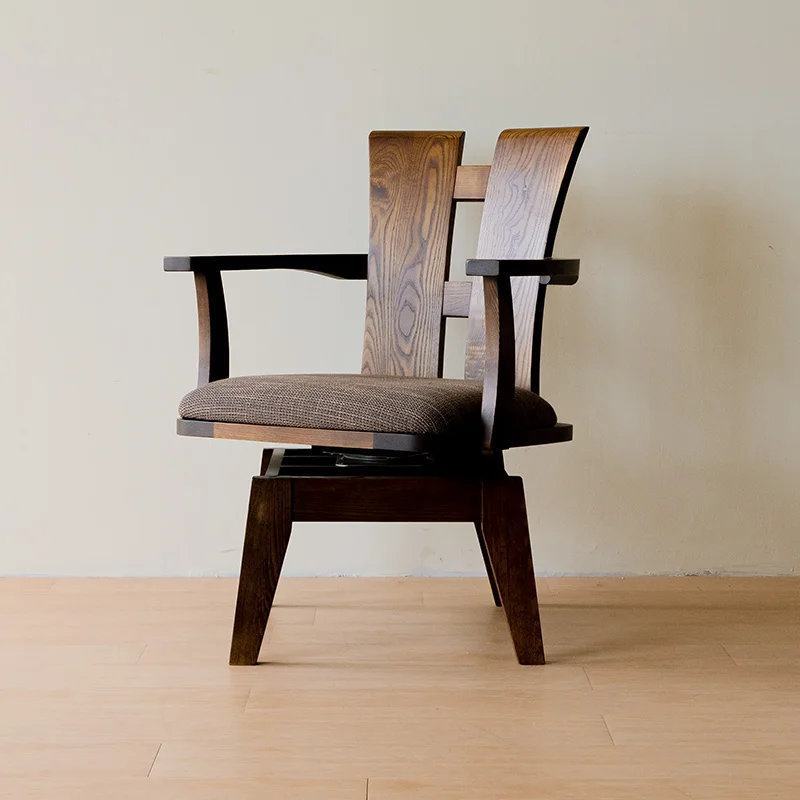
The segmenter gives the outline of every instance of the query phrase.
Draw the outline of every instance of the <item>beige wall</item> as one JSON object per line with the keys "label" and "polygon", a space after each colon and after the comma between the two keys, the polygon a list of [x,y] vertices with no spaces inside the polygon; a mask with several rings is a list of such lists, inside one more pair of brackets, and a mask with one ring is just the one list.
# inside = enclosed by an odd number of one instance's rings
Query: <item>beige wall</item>
{"label": "beige wall", "polygon": [[[526,480],[537,565],[543,573],[793,572],[800,561],[800,155],[799,6],[794,0],[565,0],[561,2],[353,2],[0,0],[0,212],[2,419],[0,574],[226,575],[237,571],[248,485],[260,457],[255,444],[179,439],[173,433],[176,403],[195,378],[195,324],[192,279],[159,271],[165,253],[363,251],[367,235],[366,136],[373,127],[466,129],[466,162],[487,162],[499,129],[516,126],[591,124],[564,216],[557,252],[584,259],[580,284],[550,292],[543,391],[577,430],[574,444],[517,452],[507,460]],[[308,275],[234,275],[228,282],[235,371],[358,371],[365,289]],[[299,526],[286,565],[290,573],[462,573],[482,568],[473,535],[467,526],[309,526]],[[467,257],[478,219],[471,207],[459,222],[459,258]],[[448,356],[454,361],[463,332],[456,325]]]}

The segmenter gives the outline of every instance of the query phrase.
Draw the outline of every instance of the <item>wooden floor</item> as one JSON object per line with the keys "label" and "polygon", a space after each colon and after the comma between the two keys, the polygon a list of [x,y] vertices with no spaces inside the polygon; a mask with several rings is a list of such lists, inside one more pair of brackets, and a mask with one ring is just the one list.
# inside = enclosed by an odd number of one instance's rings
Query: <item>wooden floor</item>
{"label": "wooden floor", "polygon": [[280,586],[260,666],[229,668],[226,664],[235,588],[232,580],[0,580],[0,798],[292,799],[501,798],[676,798],[800,798],[800,579],[604,579],[541,580],[542,612],[548,667],[518,667],[501,610],[494,609],[486,580],[284,580]]}

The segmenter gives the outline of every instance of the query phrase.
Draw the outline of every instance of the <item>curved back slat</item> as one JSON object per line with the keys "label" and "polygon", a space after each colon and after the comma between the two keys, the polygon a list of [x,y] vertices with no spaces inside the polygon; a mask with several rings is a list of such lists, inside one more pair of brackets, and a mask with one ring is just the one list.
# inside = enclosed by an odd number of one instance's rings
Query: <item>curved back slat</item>
{"label": "curved back slat", "polygon": [[[588,129],[584,128],[508,129],[499,136],[489,175],[476,257],[490,259],[537,259],[551,256],[563,204],[575,164]],[[538,369],[544,288],[536,277],[512,277],[516,362],[516,386],[538,390]],[[482,283],[477,279],[472,290],[464,377],[480,379],[483,375],[485,342]]]}
{"label": "curved back slat", "polygon": [[442,314],[444,283],[447,278],[454,220],[454,189],[463,147],[463,132],[413,132],[373,132],[370,136],[370,198],[371,220],[365,333],[362,367],[363,374],[432,377],[441,377],[444,330]]}

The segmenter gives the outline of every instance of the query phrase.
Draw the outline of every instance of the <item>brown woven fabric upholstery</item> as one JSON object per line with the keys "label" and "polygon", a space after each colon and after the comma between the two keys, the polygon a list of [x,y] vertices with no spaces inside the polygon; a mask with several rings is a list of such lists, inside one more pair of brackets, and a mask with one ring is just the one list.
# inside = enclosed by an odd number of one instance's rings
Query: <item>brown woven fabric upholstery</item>
{"label": "brown woven fabric upholstery", "polygon": [[[441,435],[455,434],[479,429],[482,385],[479,381],[354,375],[275,375],[231,378],[210,383],[189,393],[180,403],[179,412],[184,419],[335,430]],[[551,427],[557,422],[555,411],[546,401],[528,390],[516,389],[513,427],[520,429]]]}

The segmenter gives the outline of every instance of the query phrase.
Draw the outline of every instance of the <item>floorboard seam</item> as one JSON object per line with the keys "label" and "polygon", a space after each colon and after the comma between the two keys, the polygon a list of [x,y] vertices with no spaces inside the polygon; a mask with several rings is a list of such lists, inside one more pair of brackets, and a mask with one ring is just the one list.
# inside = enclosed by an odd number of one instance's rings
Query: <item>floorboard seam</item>
{"label": "floorboard seam", "polygon": [[585,667],[581,667],[583,671],[585,677],[589,685],[591,690],[594,691],[594,688],[588,673]]}
{"label": "floorboard seam", "polygon": [[159,745],[155,755],[149,769],[146,778],[150,778],[152,770],[154,766],[159,754],[163,744],[162,741]]}
{"label": "floorboard seam", "polygon": [[720,645],[723,650],[729,658],[734,664],[734,665],[738,667],[739,665],[730,653],[725,646],[725,645],[720,643]]}
{"label": "floorboard seam", "polygon": [[616,746],[616,742],[615,742],[608,725],[604,715],[601,715],[603,722],[612,745]]}

